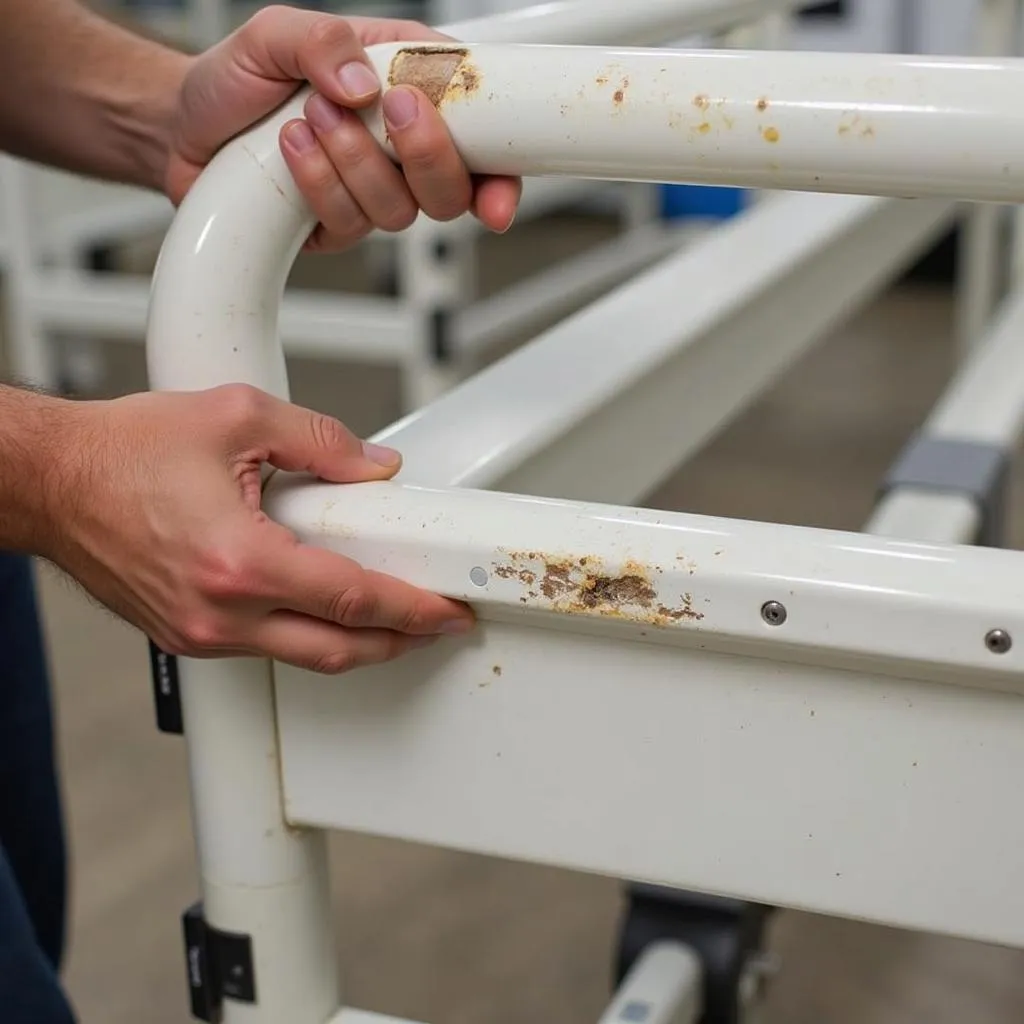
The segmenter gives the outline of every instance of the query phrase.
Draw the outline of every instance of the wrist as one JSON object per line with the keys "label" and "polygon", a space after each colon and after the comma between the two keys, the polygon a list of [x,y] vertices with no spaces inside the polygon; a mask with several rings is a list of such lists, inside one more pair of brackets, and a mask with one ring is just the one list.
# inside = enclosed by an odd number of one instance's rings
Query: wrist
{"label": "wrist", "polygon": [[56,560],[66,541],[67,525],[73,518],[79,480],[83,475],[91,448],[92,419],[88,406],[95,403],[80,403],[10,387],[0,387],[0,547]]}
{"label": "wrist", "polygon": [[155,45],[149,57],[151,75],[144,81],[137,79],[138,87],[135,91],[122,91],[115,82],[105,82],[100,85],[105,95],[97,97],[118,140],[125,171],[119,178],[123,181],[165,193],[169,164],[173,148],[181,87],[195,57]]}

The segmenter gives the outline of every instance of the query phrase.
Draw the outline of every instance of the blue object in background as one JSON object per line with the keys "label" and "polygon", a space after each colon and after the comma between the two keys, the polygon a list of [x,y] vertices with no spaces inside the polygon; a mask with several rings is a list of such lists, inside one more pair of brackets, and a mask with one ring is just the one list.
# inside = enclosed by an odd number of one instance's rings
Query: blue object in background
{"label": "blue object in background", "polygon": [[672,184],[661,186],[661,216],[667,220],[681,219],[689,217],[707,219],[727,219],[741,212],[745,208],[747,199],[746,190],[732,187]]}

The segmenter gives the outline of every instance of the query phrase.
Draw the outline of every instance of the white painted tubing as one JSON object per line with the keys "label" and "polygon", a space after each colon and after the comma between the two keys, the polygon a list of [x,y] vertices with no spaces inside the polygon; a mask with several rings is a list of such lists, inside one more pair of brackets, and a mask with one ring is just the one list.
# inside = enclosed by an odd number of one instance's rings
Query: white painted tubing
{"label": "white painted tubing", "polygon": [[793,10],[807,5],[808,0],[557,0],[503,13],[449,24],[441,30],[454,38],[484,42],[645,46],[688,35],[717,32],[753,19]]}
{"label": "white painted tubing", "polygon": [[[450,81],[440,106],[471,169],[480,172],[701,182],[786,189],[1024,201],[1024,61],[830,54],[681,51],[483,44],[465,47],[465,58],[437,57]],[[191,312],[187,331],[166,345],[150,338],[150,370],[154,380],[201,388],[219,380],[247,380],[277,394],[286,394],[284,364],[276,334],[276,308],[291,261],[314,222],[280,155],[278,132],[285,119],[302,114],[302,93],[275,116],[222,149],[187,197],[167,236],[152,307],[154,321],[163,322],[184,300]],[[418,78],[407,61],[413,46],[395,44],[373,48],[371,56],[383,78]],[[384,132],[378,107],[366,116],[383,144]]]}
{"label": "white painted tubing", "polygon": [[[554,174],[621,180],[679,181],[801,190],[1018,202],[1024,198],[1024,115],[1015,99],[1024,91],[1024,61],[863,55],[480,44],[465,48],[465,58],[409,54],[409,48],[394,44],[374,51],[374,60],[385,80],[423,82],[427,72],[451,81],[437,93],[446,120],[467,161],[476,172],[531,175]],[[378,108],[366,119],[383,144],[386,135]]]}

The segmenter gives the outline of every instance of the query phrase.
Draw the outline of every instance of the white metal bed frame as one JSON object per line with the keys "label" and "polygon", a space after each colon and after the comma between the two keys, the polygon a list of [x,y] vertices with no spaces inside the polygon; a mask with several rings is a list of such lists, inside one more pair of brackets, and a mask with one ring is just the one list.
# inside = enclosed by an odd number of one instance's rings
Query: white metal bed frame
{"label": "white metal bed frame", "polygon": [[[176,664],[190,765],[203,911],[191,917],[190,976],[212,1019],[366,1024],[374,1018],[342,1006],[329,910],[324,830],[343,828],[1024,947],[1024,897],[1018,879],[1024,827],[1011,802],[1024,754],[1024,555],[989,548],[1007,454],[1021,430],[1024,295],[1012,294],[901,461],[863,534],[655,512],[632,507],[826,331],[879,291],[961,213],[960,201],[1018,204],[1024,197],[1024,61],[489,45],[455,48],[379,47],[371,55],[383,74],[414,79],[418,62],[444,61],[452,76],[442,111],[475,171],[717,183],[801,191],[773,195],[689,250],[674,255],[377,437],[403,450],[407,463],[397,482],[343,488],[277,472],[267,485],[265,508],[302,538],[433,590],[472,602],[482,622],[477,635],[334,680],[253,658]],[[239,381],[288,396],[276,298],[311,220],[277,150],[276,127],[301,104],[301,96],[275,119],[225,148],[196,185],[168,231],[152,291],[147,349],[152,387],[190,390]],[[697,1021],[702,967],[686,947],[651,947],[615,998],[604,1020]]]}

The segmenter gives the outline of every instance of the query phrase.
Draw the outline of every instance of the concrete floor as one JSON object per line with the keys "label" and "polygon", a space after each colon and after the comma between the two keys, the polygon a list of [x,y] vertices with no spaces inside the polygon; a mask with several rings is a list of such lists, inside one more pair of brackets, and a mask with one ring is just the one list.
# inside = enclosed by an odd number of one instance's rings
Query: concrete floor
{"label": "concrete floor", "polygon": [[[85,1024],[179,1024],[187,1019],[178,915],[196,896],[182,743],[154,731],[145,643],[83,597],[71,584],[43,570],[43,596],[60,712],[60,736],[74,868],[74,913],[67,981]],[[342,834],[333,840],[335,896],[349,1003],[437,1024],[585,1024],[596,1020],[605,1002],[619,890],[613,881]],[[858,528],[867,516],[882,472],[938,394],[951,367],[950,301],[940,292],[902,290],[889,295],[823,344],[712,445],[652,497],[651,506],[842,528]],[[767,1006],[765,1024],[1010,1024],[1024,1019],[1024,953],[787,912],[776,922],[773,945],[784,961]],[[363,433],[391,420],[397,412],[397,379],[391,372],[298,362],[292,369],[296,401],[339,414]],[[141,352],[128,346],[111,346],[111,392],[144,388]],[[536,236],[525,229],[503,243],[506,253],[537,251]],[[1024,536],[1024,500],[1014,500],[1014,545]],[[577,225],[547,238],[550,245],[594,231]]]}

